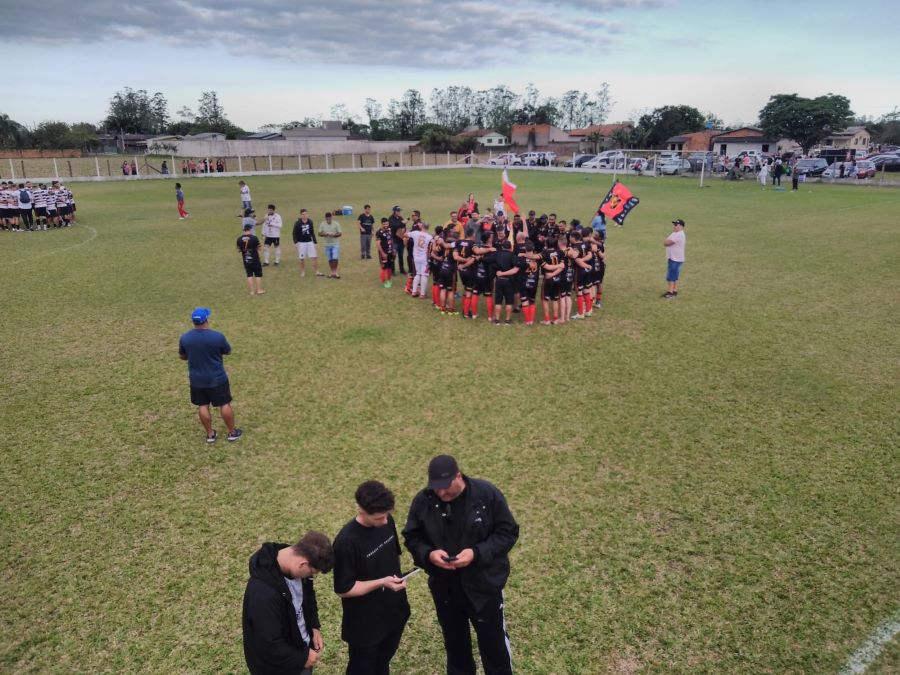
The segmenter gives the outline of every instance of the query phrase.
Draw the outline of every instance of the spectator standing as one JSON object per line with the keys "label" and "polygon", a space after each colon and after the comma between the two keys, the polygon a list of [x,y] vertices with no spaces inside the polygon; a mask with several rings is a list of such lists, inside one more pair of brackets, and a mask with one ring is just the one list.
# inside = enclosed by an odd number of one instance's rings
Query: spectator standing
{"label": "spectator standing", "polygon": [[342,278],[338,272],[339,256],[340,249],[338,240],[342,235],[342,230],[340,224],[334,219],[331,211],[325,212],[325,220],[319,226],[319,235],[325,242],[325,254],[330,269],[329,278],[338,279]]}
{"label": "spectator standing", "polygon": [[300,209],[300,215],[293,227],[292,235],[293,241],[297,249],[301,277],[305,277],[305,259],[310,258],[313,262],[316,277],[325,276],[319,270],[316,246],[317,242],[314,223],[309,217],[307,209]]}
{"label": "spectator standing", "polygon": [[248,186],[245,181],[241,180],[239,181],[240,195],[243,209],[252,209],[252,204],[250,190]]}
{"label": "spectator standing", "polygon": [[365,481],[355,492],[357,515],[343,527],[334,540],[334,592],[340,596],[343,611],[341,638],[348,644],[349,660],[346,671],[347,675],[388,675],[390,663],[399,645],[410,611],[406,595],[406,583],[401,577],[400,559],[401,551],[397,529],[391,514],[395,506],[394,494],[379,481]]}
{"label": "spectator standing", "polygon": [[179,219],[183,220],[189,217],[189,213],[185,210],[185,196],[180,182],[175,184],[176,197],[177,207],[179,215]]}
{"label": "spectator standing", "polygon": [[210,308],[198,307],[192,311],[191,318],[194,328],[182,335],[179,341],[179,357],[188,362],[191,402],[198,407],[198,413],[201,423],[205,430],[207,443],[214,443],[217,439],[217,432],[213,429],[210,405],[219,408],[222,418],[228,429],[228,441],[237,441],[242,435],[242,431],[235,427],[229,380],[223,364],[223,356],[231,354],[231,347],[224,335],[209,328]]}
{"label": "spectator standing", "polygon": [[270,249],[274,248],[275,253],[274,266],[280,265],[281,252],[280,241],[283,224],[281,216],[276,212],[276,208],[274,204],[269,204],[267,208],[267,214],[263,223],[264,249],[264,260],[263,265],[268,267],[270,258]]}
{"label": "spectator standing", "polygon": [[318,660],[324,645],[321,634],[313,577],[319,573],[327,573],[332,569],[334,556],[330,540],[321,532],[309,531],[295,545],[267,542],[249,559],[249,577],[244,594],[242,616],[243,648],[248,669],[251,675],[311,675],[312,668]]}
{"label": "spectator standing", "polygon": [[364,207],[363,213],[358,216],[358,221],[360,236],[360,255],[361,259],[371,259],[371,248],[374,223],[375,219],[371,212],[371,205],[367,204]]}
{"label": "spectator standing", "polygon": [[666,299],[672,299],[678,296],[677,286],[680,276],[680,272],[685,260],[686,237],[684,232],[685,222],[680,219],[672,221],[673,227],[673,231],[664,242],[667,254],[667,274],[666,279],[668,283],[668,291],[661,296]]}
{"label": "spectator standing", "polygon": [[414,497],[403,533],[405,544],[416,564],[428,573],[430,589],[443,635],[447,659],[447,674],[472,674],[476,673],[472,650],[470,624],[474,627],[485,675],[512,674],[511,654],[504,613],[503,590],[510,572],[508,554],[518,539],[519,528],[501,491],[489,482],[464,475],[451,455],[438,455],[431,460],[428,471],[428,485]]}

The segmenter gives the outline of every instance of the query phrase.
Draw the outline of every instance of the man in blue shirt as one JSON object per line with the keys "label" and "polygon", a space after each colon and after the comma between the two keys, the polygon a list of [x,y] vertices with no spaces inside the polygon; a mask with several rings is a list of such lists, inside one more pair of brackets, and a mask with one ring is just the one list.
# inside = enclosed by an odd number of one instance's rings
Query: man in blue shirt
{"label": "man in blue shirt", "polygon": [[235,427],[233,410],[231,406],[232,399],[228,377],[223,364],[223,356],[231,353],[231,347],[224,335],[209,328],[210,308],[198,307],[193,310],[191,317],[194,329],[183,334],[179,341],[179,357],[188,362],[191,399],[193,404],[199,406],[198,411],[200,420],[206,432],[206,443],[215,443],[218,434],[212,427],[212,416],[209,405],[220,408],[221,415],[228,429],[227,441],[236,441],[241,437],[242,431]]}

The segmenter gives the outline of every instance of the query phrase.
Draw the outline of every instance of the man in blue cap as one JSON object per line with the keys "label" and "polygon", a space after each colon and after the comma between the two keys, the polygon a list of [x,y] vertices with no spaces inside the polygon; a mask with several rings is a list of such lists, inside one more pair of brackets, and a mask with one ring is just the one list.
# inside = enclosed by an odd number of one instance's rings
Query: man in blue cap
{"label": "man in blue cap", "polygon": [[221,416],[228,429],[227,441],[236,441],[242,436],[242,431],[234,426],[234,411],[231,406],[232,399],[228,377],[223,364],[223,356],[231,353],[231,347],[224,335],[209,328],[210,309],[206,307],[197,307],[192,311],[191,318],[194,328],[181,336],[179,342],[179,357],[188,362],[191,399],[193,404],[199,406],[198,411],[200,420],[206,432],[206,441],[211,444],[217,440],[217,432],[213,429],[210,405],[220,408]]}

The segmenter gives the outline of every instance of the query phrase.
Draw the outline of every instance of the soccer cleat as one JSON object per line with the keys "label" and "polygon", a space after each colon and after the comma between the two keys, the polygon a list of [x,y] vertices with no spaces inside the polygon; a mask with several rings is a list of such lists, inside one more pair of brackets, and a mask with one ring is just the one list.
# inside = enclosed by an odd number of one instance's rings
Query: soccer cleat
{"label": "soccer cleat", "polygon": [[182,217],[179,217],[179,220],[183,220],[186,218]]}
{"label": "soccer cleat", "polygon": [[493,325],[498,326],[502,325],[500,324],[502,323],[498,320],[493,320]]}
{"label": "soccer cleat", "polygon": [[389,281],[386,281],[384,285],[385,288],[392,288],[392,283],[389,279]]}
{"label": "soccer cleat", "polygon": [[668,291],[666,292],[659,297],[663,298],[667,298],[671,297],[672,293]]}
{"label": "soccer cleat", "polygon": [[242,429],[236,428],[232,431],[228,433],[227,439],[230,443],[238,440],[242,437]]}
{"label": "soccer cleat", "polygon": [[543,320],[541,323],[541,325],[547,326],[552,325],[550,320]]}
{"label": "soccer cleat", "polygon": [[216,431],[214,429],[211,434],[206,437],[206,440],[207,444],[211,444],[216,442],[218,436]]}
{"label": "soccer cleat", "polygon": [[279,266],[280,264],[280,262],[279,261],[275,261],[274,264],[275,266]]}
{"label": "soccer cleat", "polygon": [[318,277],[324,277],[325,275],[325,274],[321,272],[317,272],[314,274]]}
{"label": "soccer cleat", "polygon": [[263,262],[263,266],[269,266],[269,262]]}
{"label": "soccer cleat", "polygon": [[257,295],[261,295],[266,293],[266,291],[264,290],[258,290],[257,293]]}
{"label": "soccer cleat", "polygon": [[505,325],[510,326],[512,325],[512,321],[510,320],[506,320],[505,323]]}
{"label": "soccer cleat", "polygon": [[570,317],[572,321],[573,320],[581,320],[585,318],[584,315],[580,314],[575,314]]}

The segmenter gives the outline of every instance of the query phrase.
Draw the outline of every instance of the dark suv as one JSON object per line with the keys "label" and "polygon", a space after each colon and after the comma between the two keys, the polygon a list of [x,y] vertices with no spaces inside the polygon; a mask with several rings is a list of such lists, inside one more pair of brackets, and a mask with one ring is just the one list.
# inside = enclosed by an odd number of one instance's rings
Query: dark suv
{"label": "dark suv", "polygon": [[827,169],[829,165],[826,159],[822,158],[817,158],[813,159],[802,159],[798,161],[794,168],[797,173],[801,173],[811,177],[820,176]]}

